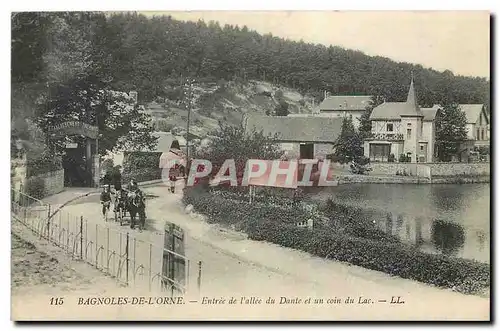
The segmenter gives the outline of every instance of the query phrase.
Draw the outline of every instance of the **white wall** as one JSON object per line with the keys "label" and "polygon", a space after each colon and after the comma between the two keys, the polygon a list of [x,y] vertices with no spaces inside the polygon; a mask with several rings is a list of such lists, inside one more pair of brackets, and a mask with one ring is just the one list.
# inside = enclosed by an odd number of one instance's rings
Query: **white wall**
{"label": "white wall", "polygon": [[315,144],[314,147],[314,157],[317,158],[325,159],[328,154],[332,154],[334,150],[333,145],[334,144]]}
{"label": "white wall", "polygon": [[427,152],[427,162],[433,162],[433,158],[435,146],[435,124],[434,122],[430,122],[424,121],[423,123],[422,140],[424,140],[428,141]]}

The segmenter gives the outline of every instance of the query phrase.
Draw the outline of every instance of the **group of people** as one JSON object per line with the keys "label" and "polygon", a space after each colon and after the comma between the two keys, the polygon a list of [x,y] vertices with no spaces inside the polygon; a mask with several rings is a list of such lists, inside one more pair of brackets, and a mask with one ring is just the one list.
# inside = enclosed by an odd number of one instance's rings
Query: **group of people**
{"label": "group of people", "polygon": [[102,214],[105,218],[110,207],[112,200],[112,195],[115,195],[114,208],[114,212],[117,212],[117,208],[119,207],[120,203],[124,201],[128,196],[132,194],[142,200],[144,198],[143,193],[138,186],[137,182],[135,180],[131,180],[127,188],[128,189],[123,188],[120,182],[115,183],[114,187],[116,192],[112,192],[109,184],[105,184],[102,191],[100,196],[100,200],[102,207]]}

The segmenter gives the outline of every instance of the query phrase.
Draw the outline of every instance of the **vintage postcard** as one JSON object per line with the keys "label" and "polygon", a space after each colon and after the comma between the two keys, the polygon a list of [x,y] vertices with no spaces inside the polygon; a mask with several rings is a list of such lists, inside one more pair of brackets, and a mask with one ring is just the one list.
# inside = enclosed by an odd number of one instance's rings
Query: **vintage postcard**
{"label": "vintage postcard", "polygon": [[237,12],[14,12],[11,16],[11,319],[17,321],[119,320],[194,321],[219,320],[328,321],[489,321],[491,280],[490,183],[490,13],[484,11],[398,12],[313,11]]}

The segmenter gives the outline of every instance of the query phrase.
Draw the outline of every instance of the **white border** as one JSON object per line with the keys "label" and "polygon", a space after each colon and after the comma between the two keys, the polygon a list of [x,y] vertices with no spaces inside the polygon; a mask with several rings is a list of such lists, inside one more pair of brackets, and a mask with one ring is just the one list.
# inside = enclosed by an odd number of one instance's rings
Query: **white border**
{"label": "white border", "polygon": [[[143,1],[123,0],[115,0],[111,1],[93,0],[77,2],[71,2],[67,0],[47,1],[4,1],[1,6],[6,8],[1,13],[1,27],[0,31],[3,48],[2,57],[1,77],[3,82],[1,90],[1,100],[3,104],[0,123],[3,127],[0,131],[3,136],[1,140],[2,155],[9,157],[10,123],[10,11],[83,10],[103,10],[107,11],[134,10],[148,11],[153,10],[295,10],[458,10],[489,10],[498,14],[498,0],[494,1],[479,0],[469,1],[431,0],[407,1],[396,0],[390,1],[385,0],[373,1],[362,0],[338,1],[332,4],[322,0],[289,0],[285,1],[267,0],[253,0],[244,4],[238,1],[230,0],[186,0],[175,2],[141,0]],[[6,161],[2,161],[1,165],[2,175],[2,207],[4,227],[0,233],[2,237],[0,241],[3,247],[0,252],[2,266],[10,265],[10,220],[8,199],[10,184],[6,173],[11,171]],[[1,290],[2,298],[0,311],[2,315],[1,328],[11,329],[15,326],[10,321],[10,301],[5,299],[10,296],[10,277],[4,267],[2,274]],[[497,131],[499,126],[500,116],[494,116],[495,135],[492,140],[499,142]],[[495,149],[495,162],[498,167],[500,157]],[[187,324],[168,328],[188,328]],[[498,96],[498,84],[493,94]],[[499,39],[495,36],[495,46]],[[104,330],[104,326],[96,328]],[[491,111],[496,114],[497,109]],[[428,325],[422,326],[428,329]],[[496,225],[497,231],[500,226]],[[261,328],[265,326],[255,326]],[[345,326],[335,326],[341,328]]]}

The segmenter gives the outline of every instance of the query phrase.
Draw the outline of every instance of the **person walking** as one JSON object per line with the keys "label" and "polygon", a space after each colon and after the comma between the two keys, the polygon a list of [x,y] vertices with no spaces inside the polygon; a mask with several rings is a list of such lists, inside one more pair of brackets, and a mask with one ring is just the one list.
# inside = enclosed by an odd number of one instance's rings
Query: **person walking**
{"label": "person walking", "polygon": [[175,188],[177,177],[176,178],[175,174],[172,174],[169,179],[170,179],[170,187],[171,193],[175,193]]}

